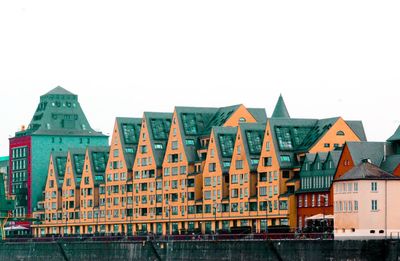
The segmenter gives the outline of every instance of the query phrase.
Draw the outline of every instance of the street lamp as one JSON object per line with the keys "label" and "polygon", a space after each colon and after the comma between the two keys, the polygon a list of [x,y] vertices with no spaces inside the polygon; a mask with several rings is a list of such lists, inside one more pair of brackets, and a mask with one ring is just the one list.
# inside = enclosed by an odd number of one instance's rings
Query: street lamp
{"label": "street lamp", "polygon": [[216,218],[217,208],[217,204],[215,201],[213,205],[214,215],[214,224],[215,234],[217,234],[217,223]]}
{"label": "street lamp", "polygon": [[319,194],[318,197],[319,202],[321,197],[324,198],[323,206],[322,208],[323,216],[322,231],[323,233],[324,231],[325,216],[325,212],[326,202],[329,200],[327,199],[328,197],[327,195]]}
{"label": "street lamp", "polygon": [[268,238],[268,199],[267,201],[266,199],[265,204],[266,217],[265,230]]}

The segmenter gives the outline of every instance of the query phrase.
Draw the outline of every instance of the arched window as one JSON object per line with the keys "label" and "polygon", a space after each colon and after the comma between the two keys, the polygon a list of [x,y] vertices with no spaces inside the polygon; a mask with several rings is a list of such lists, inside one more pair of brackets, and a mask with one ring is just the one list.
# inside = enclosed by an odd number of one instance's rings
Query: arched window
{"label": "arched window", "polygon": [[336,135],[339,136],[343,136],[346,134],[342,131],[340,130],[338,131],[337,131]]}
{"label": "arched window", "polygon": [[246,122],[246,119],[243,117],[242,116],[239,120],[240,123],[242,123]]}

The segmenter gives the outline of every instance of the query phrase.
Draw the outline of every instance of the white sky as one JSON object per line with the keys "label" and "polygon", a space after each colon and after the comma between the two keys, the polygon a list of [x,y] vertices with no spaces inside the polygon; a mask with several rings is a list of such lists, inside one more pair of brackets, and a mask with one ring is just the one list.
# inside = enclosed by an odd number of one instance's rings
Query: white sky
{"label": "white sky", "polygon": [[264,107],[270,117],[278,96],[282,92],[291,117],[319,118],[341,116],[347,119],[362,120],[369,140],[386,140],[399,125],[400,47],[400,1],[188,1],[98,1],[62,1],[0,0],[0,109],[2,121],[0,132],[0,155],[8,155],[8,138],[23,125],[28,125],[39,101],[39,96],[59,85],[79,95],[80,102],[92,127],[110,134],[116,116],[140,117],[143,111],[172,111],[175,105],[204,106],[223,106],[241,103],[248,107]]}

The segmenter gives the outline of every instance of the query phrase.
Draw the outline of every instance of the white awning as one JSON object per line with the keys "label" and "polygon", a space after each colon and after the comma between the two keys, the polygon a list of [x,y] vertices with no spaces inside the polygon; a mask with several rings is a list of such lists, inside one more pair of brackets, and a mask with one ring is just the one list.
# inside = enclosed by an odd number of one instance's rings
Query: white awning
{"label": "white awning", "polygon": [[305,220],[315,220],[330,219],[334,219],[334,216],[332,215],[328,215],[319,214],[309,217],[305,218]]}
{"label": "white awning", "polygon": [[15,226],[6,227],[3,229],[7,231],[22,230],[27,230],[29,229],[25,227],[20,225]]}

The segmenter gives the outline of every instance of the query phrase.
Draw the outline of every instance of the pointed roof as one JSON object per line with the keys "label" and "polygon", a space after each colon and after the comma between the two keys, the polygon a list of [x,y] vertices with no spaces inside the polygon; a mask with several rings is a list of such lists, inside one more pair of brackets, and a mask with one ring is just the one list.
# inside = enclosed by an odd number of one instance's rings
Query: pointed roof
{"label": "pointed roof", "polygon": [[76,95],[72,93],[65,89],[60,86],[58,86],[56,87],[50,91],[45,94],[46,95]]}
{"label": "pointed roof", "polygon": [[52,135],[75,136],[81,136],[86,137],[97,136],[108,137],[92,129],[82,109],[78,100],[78,96],[58,86],[44,95],[40,96],[40,101],[29,125],[27,129],[16,133],[16,137],[28,135]]}
{"label": "pointed roof", "polygon": [[344,175],[337,179],[337,181],[350,180],[381,180],[396,179],[400,179],[400,177],[395,176],[383,170],[377,166],[373,164],[366,161],[364,161],[347,172]]}
{"label": "pointed roof", "polygon": [[392,141],[390,142],[395,141],[400,141],[400,125],[395,132],[387,141]]}
{"label": "pointed roof", "polygon": [[290,116],[284,101],[282,95],[280,95],[275,107],[274,112],[273,110],[272,118],[290,118]]}

